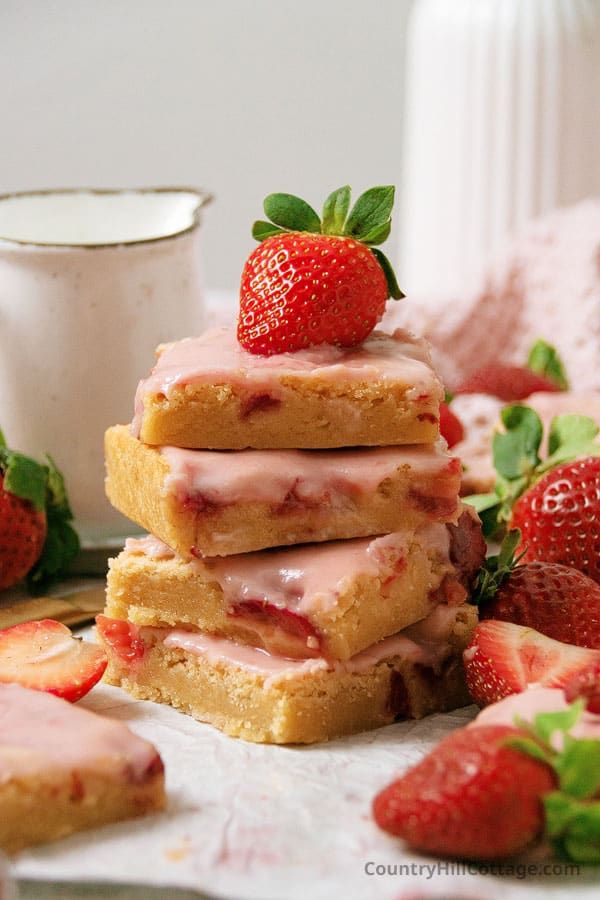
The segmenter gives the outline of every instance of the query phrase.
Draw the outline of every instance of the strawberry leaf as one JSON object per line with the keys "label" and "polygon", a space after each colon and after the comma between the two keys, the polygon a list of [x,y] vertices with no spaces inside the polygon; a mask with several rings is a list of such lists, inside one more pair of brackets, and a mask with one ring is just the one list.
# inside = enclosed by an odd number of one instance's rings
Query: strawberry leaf
{"label": "strawberry leaf", "polygon": [[389,296],[397,300],[401,299],[405,296],[399,287],[396,278],[392,265],[386,256],[378,248],[372,248],[373,253],[379,262],[385,274],[388,288]]}
{"label": "strawberry leaf", "polygon": [[543,798],[546,821],[546,831],[553,843],[558,854],[576,862],[595,864],[600,863],[600,802],[583,802],[558,791],[550,793]]}
{"label": "strawberry leaf", "polygon": [[380,186],[369,189],[358,198],[347,219],[343,235],[353,237],[358,240],[364,240],[364,236],[387,223],[390,218],[394,202],[395,190],[394,186]]}
{"label": "strawberry leaf", "polygon": [[3,431],[0,428],[0,450],[8,447],[7,446],[7,445]]}
{"label": "strawberry leaf", "polygon": [[27,577],[27,584],[30,591],[37,593],[44,590],[66,570],[79,551],[80,547],[79,539],[68,518],[49,508],[47,516],[47,534],[40,558]]}
{"label": "strawberry leaf", "polygon": [[533,345],[529,353],[526,365],[529,369],[537,374],[544,376],[553,382],[562,390],[569,390],[569,385],[564,365],[556,349],[545,341],[539,338]]}
{"label": "strawberry leaf", "polygon": [[47,455],[48,464],[46,468],[47,476],[46,499],[47,534],[40,558],[27,577],[28,588],[36,593],[44,589],[64,572],[80,550],[79,537],[71,524],[73,517],[66,490],[63,476],[51,456]]}
{"label": "strawberry leaf", "polygon": [[342,235],[350,206],[351,198],[351,188],[347,185],[332,192],[326,200],[324,205],[322,219],[322,233],[330,235]]}
{"label": "strawberry leaf", "polygon": [[589,799],[596,795],[600,786],[600,740],[586,739],[570,740],[557,757],[554,766],[559,776],[561,790],[571,796],[580,799]]}
{"label": "strawberry leaf", "polygon": [[391,229],[391,218],[387,222],[382,225],[375,227],[361,238],[362,242],[371,246],[384,243],[389,236]]}
{"label": "strawberry leaf", "polygon": [[549,742],[552,736],[557,732],[567,733],[579,719],[585,704],[583,700],[577,700],[570,705],[568,709],[563,711],[537,714],[534,719],[532,727],[536,735],[540,740]]}
{"label": "strawberry leaf", "polygon": [[[545,748],[532,738],[521,736],[510,737],[506,742],[506,746],[519,750],[523,753],[548,765],[552,765],[553,760],[552,753]],[[523,727],[523,724],[518,718],[515,723],[517,727]]]}
{"label": "strawberry leaf", "polygon": [[258,220],[253,223],[252,230],[252,236],[260,242],[274,235],[284,233],[285,230],[269,222]]}
{"label": "strawberry leaf", "polygon": [[479,571],[476,578],[470,602],[481,605],[491,601],[502,583],[510,574],[518,563],[522,554],[515,559],[515,551],[521,540],[521,533],[519,529],[511,529],[503,540],[498,554],[488,557]]}
{"label": "strawberry leaf", "polygon": [[294,195],[283,193],[275,193],[267,196],[264,201],[264,211],[269,220],[285,229],[315,233],[321,233],[321,222],[319,217],[312,207],[302,199]]}
{"label": "strawberry leaf", "polygon": [[562,447],[569,445],[584,445],[595,439],[600,430],[597,423],[588,416],[568,414],[554,417],[551,423],[549,438],[549,453],[553,454]]}
{"label": "strawberry leaf", "polygon": [[580,457],[600,455],[600,444],[596,440],[599,430],[597,423],[591,418],[581,415],[558,415],[552,420],[549,438],[549,456],[538,468],[537,473],[541,475],[559,464]]}
{"label": "strawberry leaf", "polygon": [[47,478],[47,469],[29,457],[20,453],[3,449],[0,458],[0,464],[4,471],[4,489],[8,492],[32,503],[36,510],[42,511],[45,506]]}
{"label": "strawberry leaf", "polygon": [[470,495],[460,498],[465,502],[473,506],[478,513],[480,513],[497,506],[499,502],[499,498],[497,492],[490,492],[490,493]]}
{"label": "strawberry leaf", "polygon": [[69,520],[73,517],[67,494],[63,475],[57,467],[52,457],[48,454],[45,455],[48,463],[48,480],[47,484],[48,492],[48,497],[47,502],[49,511],[55,512],[59,516]]}
{"label": "strawberry leaf", "polygon": [[501,418],[506,430],[494,435],[493,444],[493,455],[495,468],[501,476],[508,480],[515,479],[521,476],[530,476],[540,462],[538,451],[541,443],[543,431],[541,420],[537,414],[529,407],[517,405],[512,405],[503,408],[501,412]]}

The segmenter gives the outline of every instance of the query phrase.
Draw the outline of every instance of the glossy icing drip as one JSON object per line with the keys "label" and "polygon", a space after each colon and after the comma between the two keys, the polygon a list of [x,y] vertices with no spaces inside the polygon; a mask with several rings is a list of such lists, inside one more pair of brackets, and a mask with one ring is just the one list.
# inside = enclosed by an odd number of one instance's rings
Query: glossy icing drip
{"label": "glossy icing drip", "polygon": [[139,383],[136,396],[133,432],[138,435],[143,415],[144,397],[148,395],[169,397],[173,390],[189,384],[204,383],[214,385],[226,384],[244,391],[263,392],[273,402],[282,396],[281,378],[298,375],[330,383],[367,382],[392,379],[406,386],[411,400],[423,398],[439,402],[443,396],[442,386],[431,366],[428,344],[400,328],[391,335],[376,330],[357,348],[341,348],[325,344],[292,353],[277,354],[268,357],[253,355],[240,347],[233,328],[214,328],[195,338],[188,338],[159,348],[160,356],[149,376]]}
{"label": "glossy icing drip", "polygon": [[436,487],[444,498],[457,495],[460,475],[459,462],[448,455],[442,444],[438,445],[314,451],[284,450],[247,450],[231,452],[219,452],[163,447],[160,452],[170,467],[165,482],[165,489],[184,501],[198,497],[209,504],[221,505],[243,502],[259,502],[282,504],[291,500],[299,504],[327,503],[328,507],[343,503],[344,499],[375,492],[381,483],[403,469],[413,480],[431,480],[431,494],[437,498]]}

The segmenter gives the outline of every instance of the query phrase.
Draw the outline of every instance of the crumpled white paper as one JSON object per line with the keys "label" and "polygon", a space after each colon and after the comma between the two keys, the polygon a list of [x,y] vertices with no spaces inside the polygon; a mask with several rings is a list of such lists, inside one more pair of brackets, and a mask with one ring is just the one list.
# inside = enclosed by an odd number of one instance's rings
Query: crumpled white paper
{"label": "crumpled white paper", "polygon": [[442,863],[436,871],[434,859],[409,853],[400,842],[379,831],[369,815],[373,795],[399,773],[422,757],[443,736],[471,719],[474,707],[392,726],[324,744],[301,747],[256,745],[233,739],[170,708],[133,699],[118,688],[100,685],[80,703],[93,710],[121,720],[156,745],[165,761],[169,802],[165,813],[80,834],[21,854],[14,866],[16,876],[54,880],[113,880],[187,887],[238,900],[331,900],[338,897],[352,900],[458,896],[472,900],[527,898],[589,898],[598,896],[598,873],[582,867],[580,875],[525,877],[470,873],[455,863]]}

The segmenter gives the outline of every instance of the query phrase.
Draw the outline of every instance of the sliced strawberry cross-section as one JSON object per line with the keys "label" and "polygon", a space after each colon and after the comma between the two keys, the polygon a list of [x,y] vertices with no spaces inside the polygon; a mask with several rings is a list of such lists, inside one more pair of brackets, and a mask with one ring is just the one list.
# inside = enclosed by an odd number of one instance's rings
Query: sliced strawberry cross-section
{"label": "sliced strawberry cross-section", "polygon": [[464,654],[465,671],[468,689],[474,701],[481,706],[496,702],[511,694],[518,693],[533,684],[549,687],[563,687],[582,670],[595,663],[600,663],[600,650],[582,648],[551,639],[530,628],[503,621],[488,620],[478,623],[471,643]]}
{"label": "sliced strawberry cross-section", "polygon": [[67,627],[58,621],[47,619],[22,623],[0,631],[0,682],[20,684],[24,687],[51,693],[73,702],[85,695],[101,678],[107,665],[107,658],[103,649],[94,644],[75,638]]}

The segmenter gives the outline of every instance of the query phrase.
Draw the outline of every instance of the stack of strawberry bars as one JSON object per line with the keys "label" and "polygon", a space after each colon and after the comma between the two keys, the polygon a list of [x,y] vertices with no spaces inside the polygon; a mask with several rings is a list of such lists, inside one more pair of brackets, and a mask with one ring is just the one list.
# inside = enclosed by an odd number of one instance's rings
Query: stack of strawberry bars
{"label": "stack of strawberry bars", "polygon": [[112,504],[152,534],[129,542],[110,567],[105,615],[98,618],[98,631],[109,655],[108,679],[138,697],[168,703],[231,734],[253,741],[309,743],[468,703],[460,659],[477,617],[466,601],[469,585],[485,554],[478,518],[459,502],[460,463],[448,454],[438,431],[442,387],[432,368],[426,345],[405,332],[375,333],[350,350],[327,345],[269,356],[252,355],[239,345],[233,330],[219,329],[160,348],[158,361],[150,376],[139,384],[133,427],[117,426],[106,432],[107,492]]}

